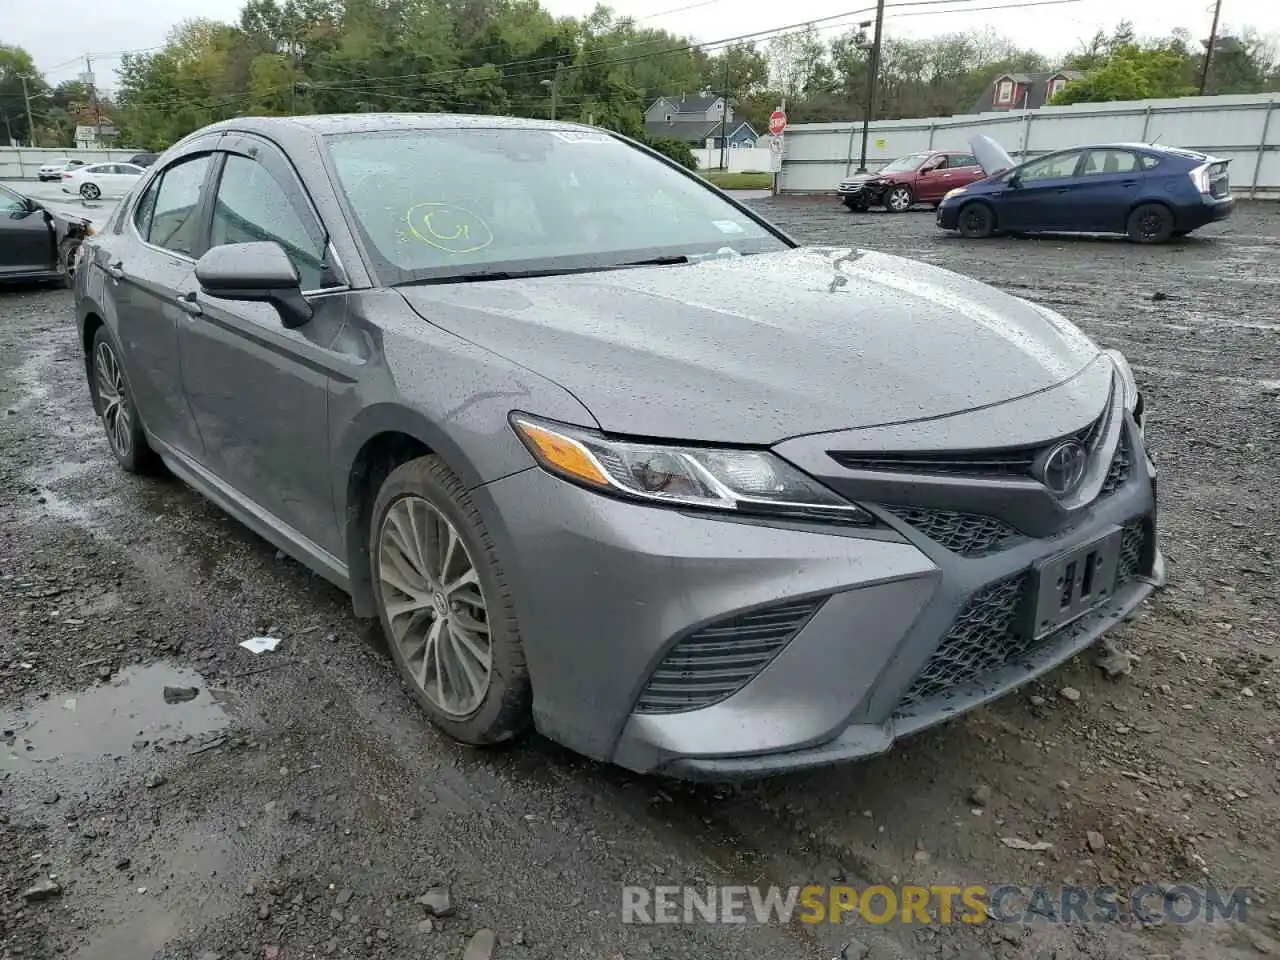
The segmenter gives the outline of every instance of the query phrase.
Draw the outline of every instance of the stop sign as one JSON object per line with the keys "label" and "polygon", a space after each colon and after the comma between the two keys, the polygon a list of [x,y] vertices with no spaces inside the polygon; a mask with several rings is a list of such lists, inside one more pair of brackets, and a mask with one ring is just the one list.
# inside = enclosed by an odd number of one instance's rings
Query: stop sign
{"label": "stop sign", "polygon": [[785,112],[780,109],[774,111],[770,116],[768,128],[771,135],[775,136],[781,136],[785,130],[787,125],[787,117]]}

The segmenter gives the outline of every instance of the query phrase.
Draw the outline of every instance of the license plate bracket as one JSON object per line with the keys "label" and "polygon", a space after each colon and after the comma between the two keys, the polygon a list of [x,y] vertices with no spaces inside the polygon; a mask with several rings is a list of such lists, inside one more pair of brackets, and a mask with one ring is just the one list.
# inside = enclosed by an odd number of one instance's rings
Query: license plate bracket
{"label": "license plate bracket", "polygon": [[1033,635],[1038,639],[1065,626],[1110,598],[1114,592],[1119,564],[1123,531],[1119,526],[1112,526],[1106,533],[1084,544],[1039,562],[1032,568]]}

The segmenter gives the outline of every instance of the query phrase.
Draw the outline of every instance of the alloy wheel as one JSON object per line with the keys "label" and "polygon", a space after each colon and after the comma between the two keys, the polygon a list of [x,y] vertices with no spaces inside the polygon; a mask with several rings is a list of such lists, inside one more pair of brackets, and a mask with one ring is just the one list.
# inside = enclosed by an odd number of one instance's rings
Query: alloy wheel
{"label": "alloy wheel", "polygon": [[97,185],[92,183],[86,183],[81,185],[80,192],[82,197],[89,200],[93,200],[99,197],[101,192]]}
{"label": "alloy wheel", "polygon": [[888,199],[890,208],[896,212],[902,212],[907,210],[911,205],[911,196],[909,191],[904,188],[896,188],[890,194]]}
{"label": "alloy wheel", "polygon": [[132,413],[128,401],[122,372],[118,361],[111,347],[105,342],[100,342],[96,348],[94,358],[96,385],[100,414],[109,442],[118,456],[128,458],[132,451]]}
{"label": "alloy wheel", "polygon": [[1163,226],[1163,219],[1159,214],[1152,212],[1142,216],[1139,227],[1142,237],[1149,240],[1159,235]]}
{"label": "alloy wheel", "polygon": [[456,528],[435,506],[422,497],[407,495],[395,501],[386,512],[378,537],[379,589],[392,640],[418,686],[435,707],[451,717],[467,717],[480,706],[489,689],[492,673],[492,642],[485,600],[474,561]]}

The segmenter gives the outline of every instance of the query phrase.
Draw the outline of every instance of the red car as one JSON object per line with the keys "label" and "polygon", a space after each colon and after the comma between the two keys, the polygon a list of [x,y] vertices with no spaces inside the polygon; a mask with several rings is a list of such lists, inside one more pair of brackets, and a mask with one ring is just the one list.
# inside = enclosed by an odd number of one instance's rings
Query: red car
{"label": "red car", "polygon": [[929,203],[936,206],[948,191],[983,179],[987,175],[972,153],[942,151],[911,154],[894,160],[876,172],[855,174],[841,181],[838,190],[842,202],[852,210],[862,212],[875,205],[882,205],[892,212],[904,212],[917,202]]}

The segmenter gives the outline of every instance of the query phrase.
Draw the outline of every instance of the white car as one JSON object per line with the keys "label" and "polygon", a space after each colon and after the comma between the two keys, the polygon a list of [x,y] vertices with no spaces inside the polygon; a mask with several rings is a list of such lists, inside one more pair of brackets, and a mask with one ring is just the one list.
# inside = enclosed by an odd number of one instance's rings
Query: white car
{"label": "white car", "polygon": [[63,193],[77,193],[86,200],[94,200],[104,196],[122,196],[128,192],[145,171],[142,167],[129,163],[116,162],[85,165],[71,170],[64,170],[61,175]]}
{"label": "white car", "polygon": [[60,180],[63,172],[86,165],[87,161],[76,159],[60,158],[41,165],[38,170],[38,179],[42,182]]}

